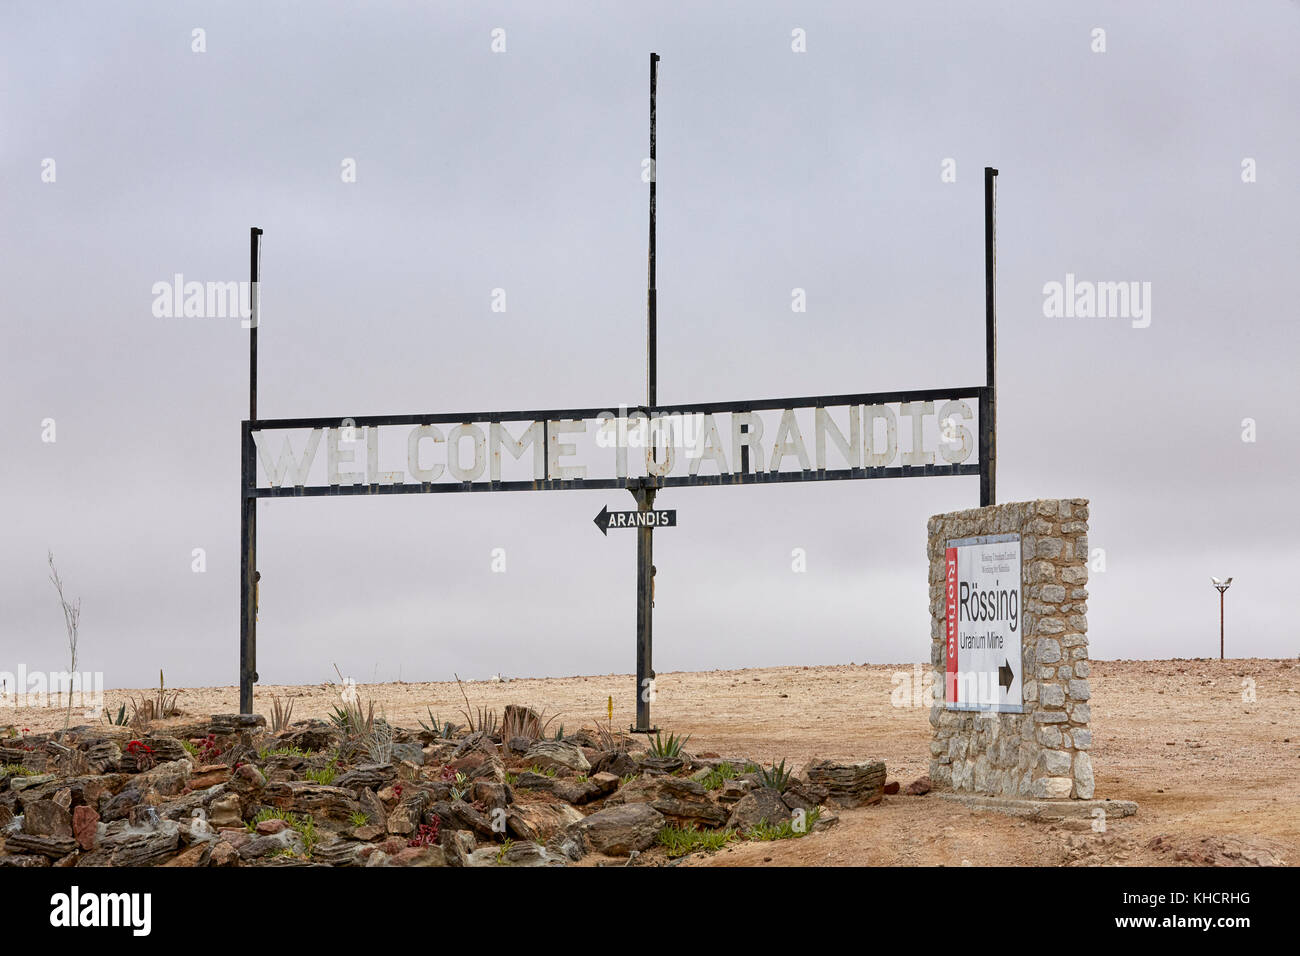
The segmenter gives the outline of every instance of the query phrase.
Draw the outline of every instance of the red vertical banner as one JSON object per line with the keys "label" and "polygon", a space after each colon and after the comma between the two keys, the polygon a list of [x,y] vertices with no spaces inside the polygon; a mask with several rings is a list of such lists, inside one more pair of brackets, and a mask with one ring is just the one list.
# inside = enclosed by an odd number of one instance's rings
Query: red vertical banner
{"label": "red vertical banner", "polygon": [[946,636],[947,644],[946,653],[945,700],[950,703],[957,702],[958,644],[958,578],[957,549],[949,546],[946,550],[946,588],[945,592],[946,610]]}

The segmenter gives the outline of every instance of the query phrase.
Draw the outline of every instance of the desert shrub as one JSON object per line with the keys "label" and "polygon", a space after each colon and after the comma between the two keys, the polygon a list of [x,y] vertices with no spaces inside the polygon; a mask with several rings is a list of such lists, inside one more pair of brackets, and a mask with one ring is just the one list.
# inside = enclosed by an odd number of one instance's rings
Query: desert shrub
{"label": "desert shrub", "polygon": [[454,738],[461,727],[450,721],[442,721],[432,713],[431,708],[426,708],[429,719],[428,724],[423,720],[418,720],[422,729],[436,738],[449,739]]}
{"label": "desert shrub", "polygon": [[740,775],[738,770],[728,762],[723,762],[711,770],[700,779],[706,791],[712,791],[720,788],[725,780],[734,779]]}
{"label": "desert shrub", "polygon": [[315,827],[314,818],[309,814],[298,814],[273,808],[262,808],[246,825],[249,832],[255,832],[258,823],[273,819],[283,820],[299,834],[303,841],[304,856],[310,857],[319,839],[319,835]]}
{"label": "desert shrub", "polygon": [[693,823],[684,827],[673,825],[663,827],[658,834],[658,843],[665,848],[669,859],[676,858],[701,850],[711,852],[718,850],[737,837],[737,833],[734,828],[719,830],[700,830]]}
{"label": "desert shrub", "polygon": [[805,815],[803,829],[796,829],[794,819],[786,820],[779,824],[775,824],[765,821],[754,827],[749,828],[744,834],[746,839],[757,841],[771,841],[803,837],[811,832],[820,815],[820,809],[815,809]]}
{"label": "desert shrub", "polygon": [[[529,707],[521,705],[508,705],[504,710],[500,731],[503,741],[507,741],[517,736],[533,742],[543,738],[547,735],[549,726],[558,716],[558,714],[546,718],[545,709],[536,711]],[[559,733],[554,739],[561,739],[563,728],[562,724]]]}
{"label": "desert shrub", "polygon": [[272,701],[271,724],[270,729],[273,734],[277,734],[287,729],[290,724],[294,703],[293,699],[273,697]]}
{"label": "desert shrub", "polygon": [[473,708],[457,674],[453,674],[465,700],[465,708],[461,712],[465,718],[469,733],[481,733],[491,737],[497,737],[499,729],[499,718],[494,710],[484,707]]}
{"label": "desert shrub", "polygon": [[657,731],[654,738],[649,744],[649,753],[656,758],[680,758],[685,745],[690,738],[690,734],[680,738],[671,732],[666,739]]}
{"label": "desert shrub", "polygon": [[324,768],[314,769],[309,769],[304,772],[304,778],[318,784],[327,786],[332,785],[337,775],[337,761],[331,760]]}
{"label": "desert shrub", "polygon": [[760,768],[757,772],[761,786],[774,789],[783,792],[789,787],[792,781],[792,772],[786,768],[784,759],[778,764],[773,764],[767,768]]}
{"label": "desert shrub", "polygon": [[632,742],[627,736],[614,732],[612,726],[612,717],[602,724],[598,718],[596,724],[596,733],[598,749],[604,752],[625,752],[630,749]]}

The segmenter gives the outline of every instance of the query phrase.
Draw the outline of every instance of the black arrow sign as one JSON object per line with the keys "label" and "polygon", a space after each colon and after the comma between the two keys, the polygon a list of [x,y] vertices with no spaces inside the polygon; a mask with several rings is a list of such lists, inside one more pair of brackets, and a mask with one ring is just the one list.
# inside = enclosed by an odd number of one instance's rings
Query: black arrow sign
{"label": "black arrow sign", "polygon": [[606,535],[609,528],[673,527],[677,525],[676,510],[622,511],[610,512],[606,506],[594,519],[596,526]]}
{"label": "black arrow sign", "polygon": [[1009,691],[1014,679],[1014,674],[1008,659],[998,670],[1000,686]]}

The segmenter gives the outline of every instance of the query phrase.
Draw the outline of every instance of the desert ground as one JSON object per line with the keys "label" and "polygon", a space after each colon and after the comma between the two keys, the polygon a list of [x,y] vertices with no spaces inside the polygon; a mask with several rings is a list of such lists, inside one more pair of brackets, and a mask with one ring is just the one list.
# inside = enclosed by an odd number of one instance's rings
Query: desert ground
{"label": "desert ground", "polygon": [[[1300,861],[1300,660],[1231,660],[1094,661],[1091,679],[1096,798],[1137,801],[1137,816],[1110,820],[1100,833],[1086,820],[1042,824],[969,808],[937,797],[892,795],[876,806],[840,811],[837,826],[793,840],[735,845],[712,855],[689,856],[684,865],[1297,865]],[[891,779],[906,785],[928,771],[928,707],[893,705],[902,688],[910,692],[919,671],[913,664],[791,667],[659,674],[652,716],[662,730],[691,735],[687,750],[802,765],[813,758],[885,760]],[[464,682],[464,691],[474,707],[522,703],[555,715],[571,731],[603,719],[612,695],[615,727],[631,724],[634,681],[630,674]],[[411,728],[431,712],[444,720],[462,720],[463,692],[453,682],[357,685],[363,699],[374,699],[391,723]],[[338,682],[299,686],[257,686],[255,710],[267,715],[272,695],[294,699],[293,718],[325,717],[341,699]],[[188,716],[237,712],[237,687],[182,689],[178,705]],[[0,721],[37,731],[61,728],[63,714],[53,709],[17,709]],[[108,709],[140,691],[106,691]]]}

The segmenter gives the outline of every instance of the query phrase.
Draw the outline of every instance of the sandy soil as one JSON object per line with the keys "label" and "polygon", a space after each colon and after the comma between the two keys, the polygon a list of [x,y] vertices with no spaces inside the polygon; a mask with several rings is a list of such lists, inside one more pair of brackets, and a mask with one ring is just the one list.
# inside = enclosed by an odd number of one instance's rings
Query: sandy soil
{"label": "sandy soil", "polygon": [[[1085,822],[1063,824],[1030,823],[928,797],[892,796],[876,807],[841,812],[837,827],[795,840],[738,845],[708,857],[692,857],[686,865],[877,865],[1300,864],[1300,661],[1248,660],[1094,661],[1091,680],[1096,797],[1138,801],[1138,816],[1110,821],[1102,834]],[[858,666],[851,665],[658,674],[653,718],[663,730],[691,734],[689,750],[803,764],[812,757],[885,760],[891,778],[906,783],[927,772],[929,731],[927,708],[892,706],[896,675],[905,674],[909,689],[916,672],[911,665]],[[631,724],[634,681],[630,674],[465,683],[471,703],[498,709],[513,701],[556,713],[569,730],[603,719],[612,694],[616,727]],[[413,727],[430,707],[437,717],[459,721],[464,702],[455,683],[358,685],[363,698],[374,698],[394,724]],[[258,686],[255,709],[266,714],[272,694],[294,698],[294,719],[325,716],[341,697],[337,684],[288,687]],[[187,715],[237,712],[236,687],[183,689],[178,704]],[[20,728],[53,729],[62,725],[61,712],[20,708],[4,718]],[[107,704],[113,710],[131,691],[108,691]],[[1243,700],[1248,682],[1253,682],[1254,701]]]}

